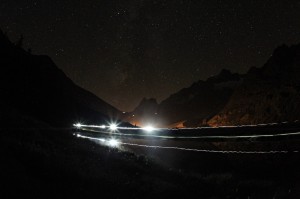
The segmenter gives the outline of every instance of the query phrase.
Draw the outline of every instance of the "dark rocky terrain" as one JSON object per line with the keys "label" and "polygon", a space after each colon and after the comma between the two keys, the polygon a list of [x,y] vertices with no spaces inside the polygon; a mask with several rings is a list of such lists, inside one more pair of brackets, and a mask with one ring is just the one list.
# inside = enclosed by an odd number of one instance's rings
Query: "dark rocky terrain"
{"label": "dark rocky terrain", "polygon": [[242,76],[237,74],[233,74],[229,71],[224,69],[217,75],[210,78],[205,81],[201,81],[196,82],[188,88],[185,88],[167,98],[158,105],[155,99],[143,99],[137,108],[129,114],[127,120],[133,122],[140,124],[150,123],[155,124],[158,126],[168,126],[172,127],[177,126],[206,126],[208,120],[223,109],[236,87],[241,83]]}
{"label": "dark rocky terrain", "polygon": [[19,114],[21,117],[29,117],[54,126],[69,126],[78,121],[83,121],[87,123],[106,121],[113,119],[117,119],[120,115],[120,111],[110,105],[97,97],[93,94],[81,88],[73,83],[55,64],[48,56],[42,55],[33,55],[21,48],[21,41],[14,45],[1,30],[0,32],[0,64],[1,68],[0,79],[0,87],[1,97],[0,101],[1,115],[1,123],[9,125],[13,120],[8,119],[9,114],[14,117]]}
{"label": "dark rocky terrain", "polygon": [[[160,104],[154,103],[150,106],[145,107],[144,102],[129,115],[127,121],[133,121],[137,123],[144,123],[148,120],[153,121],[159,126],[182,127],[212,126],[233,125],[241,125],[267,123],[282,122],[286,121],[293,122],[300,119],[300,82],[299,78],[300,74],[300,45],[290,46],[282,45],[276,49],[265,65],[260,68],[253,67],[245,75],[233,74],[227,70],[222,70],[220,74],[209,78],[205,81],[200,81],[196,82],[189,87],[183,89],[164,100]],[[141,114],[144,107],[147,111],[150,107],[154,107],[155,116],[150,110],[147,114]]]}
{"label": "dark rocky terrain", "polygon": [[233,90],[239,85],[242,77],[237,74],[233,74],[227,70],[222,70],[219,74],[213,77],[209,78],[205,81],[199,81],[195,83],[189,88],[185,88],[166,99],[161,102],[159,108],[159,115],[163,118],[167,118],[164,122],[171,123],[176,123],[180,121],[184,121],[183,126],[205,126],[207,121],[213,116],[223,109],[232,94]]}
{"label": "dark rocky terrain", "polygon": [[300,45],[297,45],[289,47],[284,45],[277,48],[271,57],[262,68],[251,68],[245,76],[243,83],[235,90],[223,110],[211,119],[208,123],[211,125],[226,125],[249,124],[267,123],[289,121],[287,122],[292,122],[300,118],[300,66]]}

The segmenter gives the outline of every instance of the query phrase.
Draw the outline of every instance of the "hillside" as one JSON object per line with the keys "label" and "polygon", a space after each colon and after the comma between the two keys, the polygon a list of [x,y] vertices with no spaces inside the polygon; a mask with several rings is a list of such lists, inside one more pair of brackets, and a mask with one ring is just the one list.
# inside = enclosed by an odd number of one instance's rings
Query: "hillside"
{"label": "hillside", "polygon": [[121,112],[93,94],[81,88],[72,82],[55,64],[48,56],[42,55],[34,55],[24,50],[17,44],[13,44],[1,30],[0,33],[0,59],[1,73],[0,73],[1,109],[3,119],[2,122],[8,125],[15,118],[8,118],[8,116],[23,118],[25,117],[30,118],[55,126],[68,126],[77,121],[83,121],[87,123],[106,121],[113,119],[117,119]]}
{"label": "hillside", "polygon": [[300,74],[300,45],[297,45],[289,47],[284,45],[277,48],[271,57],[263,67],[259,68],[253,68],[247,73],[243,82],[234,92],[230,99],[222,111],[211,119],[208,123],[213,126],[218,125],[228,125],[251,124],[263,123],[282,122],[287,121],[292,122],[300,118],[300,82],[299,78]]}
{"label": "hillside", "polygon": [[293,122],[300,119],[300,82],[299,78],[300,74],[300,45],[295,45],[290,47],[283,45],[276,49],[265,65],[260,68],[252,67],[245,75],[233,74],[229,71],[224,69],[217,75],[209,78],[205,81],[201,80],[192,84],[190,87],[183,89],[173,94],[159,104],[152,103],[152,105],[145,106],[145,100],[132,112],[128,114],[128,121],[143,125],[148,122],[153,123],[158,126],[167,127],[182,127],[211,126],[234,125],[252,124],[282,122],[286,121]]}
{"label": "hillside", "polygon": [[218,75],[209,78],[205,81],[201,81],[196,82],[189,87],[183,89],[164,100],[158,105],[155,99],[143,99],[137,108],[129,114],[128,121],[143,125],[150,123],[154,124],[157,126],[168,126],[172,127],[177,126],[193,126],[206,125],[206,121],[207,121],[216,114],[224,107],[235,88],[241,83],[242,75],[234,74],[227,70],[223,69]]}

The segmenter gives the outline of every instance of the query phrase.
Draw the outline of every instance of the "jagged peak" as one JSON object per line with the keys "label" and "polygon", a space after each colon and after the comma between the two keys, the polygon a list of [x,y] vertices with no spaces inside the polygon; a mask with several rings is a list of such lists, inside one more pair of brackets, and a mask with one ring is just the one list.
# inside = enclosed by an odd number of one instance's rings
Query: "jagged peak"
{"label": "jagged peak", "polygon": [[280,73],[292,70],[293,67],[292,64],[297,57],[299,56],[300,52],[300,44],[288,46],[285,44],[283,44],[279,46],[273,51],[272,55],[264,65],[261,69],[262,69],[263,73],[268,75],[275,74],[275,73],[279,75]]}
{"label": "jagged peak", "polygon": [[148,98],[144,97],[139,104],[134,110],[133,112],[137,112],[150,109],[156,109],[158,106],[157,100],[154,98]]}
{"label": "jagged peak", "polygon": [[218,75],[218,76],[231,75],[232,75],[232,72],[230,70],[226,69],[223,68],[219,74]]}
{"label": "jagged peak", "polygon": [[285,44],[281,44],[283,45],[279,45],[273,52],[273,56],[280,54],[285,51],[289,49],[289,46]]}
{"label": "jagged peak", "polygon": [[0,43],[4,44],[5,45],[9,45],[13,46],[11,41],[9,39],[6,33],[2,31],[1,27],[0,30]]}
{"label": "jagged peak", "polygon": [[232,73],[230,70],[226,69],[222,69],[219,74],[211,77],[207,79],[207,82],[216,83],[238,80],[240,79],[240,75],[237,73]]}
{"label": "jagged peak", "polygon": [[287,55],[290,55],[295,53],[299,51],[300,51],[300,43],[298,44],[289,46],[285,44],[280,45],[273,51],[272,56],[273,57],[275,57],[277,59],[282,59],[287,57]]}
{"label": "jagged peak", "polygon": [[253,67],[250,67],[246,74],[255,74],[259,72],[260,70],[261,69],[255,66],[251,66]]}
{"label": "jagged peak", "polygon": [[156,99],[154,98],[147,98],[145,97],[141,100],[140,105],[147,103],[148,104],[149,103],[154,104],[158,104]]}

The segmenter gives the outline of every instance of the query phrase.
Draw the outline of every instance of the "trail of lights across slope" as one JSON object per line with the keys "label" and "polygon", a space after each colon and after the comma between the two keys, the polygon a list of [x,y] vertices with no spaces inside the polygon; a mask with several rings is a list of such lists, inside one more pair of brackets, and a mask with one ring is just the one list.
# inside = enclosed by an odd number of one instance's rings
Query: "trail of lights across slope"
{"label": "trail of lights across slope", "polygon": [[[150,131],[153,131],[158,130],[156,131],[163,130],[188,130],[205,129],[209,129],[214,128],[212,129],[221,128],[236,128],[251,127],[255,127],[270,126],[283,124],[287,124],[288,123],[286,120],[285,122],[277,123],[264,123],[252,125],[251,124],[247,125],[230,126],[226,126],[208,127],[204,127],[186,128],[152,128],[151,126],[152,130]],[[77,128],[84,127],[100,128],[103,129],[110,128],[110,125],[86,125],[78,123],[77,124],[73,124],[74,127],[79,127]],[[150,127],[120,127],[115,124],[111,124],[115,126],[115,129],[126,130],[148,130],[146,129]],[[297,119],[294,123],[298,122]]]}
{"label": "trail of lights across slope", "polygon": [[[223,150],[210,150],[198,149],[179,147],[164,146],[154,145],[145,145],[130,143],[117,141],[117,144],[120,145],[125,145],[132,146],[149,148],[164,149],[170,149],[177,150],[190,151],[199,152],[214,153],[218,153],[243,154],[267,154],[286,153],[297,153],[300,151],[239,151],[227,150],[229,151]],[[87,139],[94,140],[98,141],[105,142],[106,140],[102,138],[96,138],[88,136],[77,134],[77,137]]]}
{"label": "trail of lights across slope", "polygon": [[[217,139],[217,138],[221,139],[225,139],[244,138],[252,138],[271,137],[285,136],[296,135],[300,135],[300,132],[288,133],[275,134],[271,134],[251,135],[242,135],[236,136],[238,135],[222,136],[166,136],[162,135],[146,134],[135,134],[125,133],[121,133],[110,131],[107,132],[103,131],[99,131],[87,128],[80,128],[83,130],[88,131],[95,132],[112,135],[125,136],[145,137],[161,138],[168,139]],[[90,127],[92,127],[88,125],[86,125],[84,126]],[[140,129],[142,128],[138,128],[136,129]]]}

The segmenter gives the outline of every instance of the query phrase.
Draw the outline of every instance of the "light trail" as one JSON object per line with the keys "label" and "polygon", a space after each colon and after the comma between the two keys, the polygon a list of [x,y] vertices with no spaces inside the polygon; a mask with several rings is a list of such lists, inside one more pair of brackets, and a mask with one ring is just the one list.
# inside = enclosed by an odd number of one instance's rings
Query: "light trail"
{"label": "light trail", "polygon": [[[145,128],[139,127],[121,127],[113,125],[114,126],[108,125],[91,125],[77,124],[73,124],[74,127],[79,128],[79,129],[83,127],[94,128],[107,129],[114,130],[120,130],[118,129],[123,130],[145,130]],[[155,130],[166,130],[169,128],[153,128],[152,131]],[[111,128],[112,126],[112,129]]]}
{"label": "light trail", "polygon": [[123,133],[113,132],[111,131],[107,132],[99,131],[91,129],[82,128],[82,130],[99,133],[111,135],[126,136],[145,137],[161,138],[168,139],[226,139],[245,138],[252,138],[271,137],[287,136],[294,135],[300,135],[300,132],[289,133],[271,134],[251,135],[244,135],[236,136],[238,135],[220,136],[166,136],[162,135],[146,134],[137,134]]}
{"label": "light trail", "polygon": [[[234,128],[253,127],[271,126],[283,124],[287,124],[289,122],[285,121],[284,122],[276,123],[264,123],[252,125],[253,124],[246,125],[228,126],[207,127],[203,127],[187,128],[157,128],[146,126],[148,127],[122,127],[115,125],[117,124],[105,125],[86,125],[78,123],[72,125],[77,128],[86,127],[96,128],[107,129],[113,127],[113,130],[119,130],[117,129],[124,130],[145,130],[145,131],[149,130],[150,127],[151,129],[151,131],[170,130],[174,131],[175,130],[192,130],[207,129],[226,128]],[[295,123],[299,122],[297,120],[295,122],[291,122],[291,123]]]}
{"label": "light trail", "polygon": [[[145,145],[130,143],[117,141],[118,145],[124,145],[140,147],[148,148],[169,149],[179,150],[188,151],[200,152],[211,153],[215,153],[234,154],[268,154],[287,153],[299,153],[299,151],[256,151],[246,151],[222,150],[210,150],[200,149],[190,148],[178,147],[168,146],[150,145]],[[77,134],[77,137],[85,139],[101,141],[102,142],[104,142],[102,138],[96,138],[88,136]]]}

